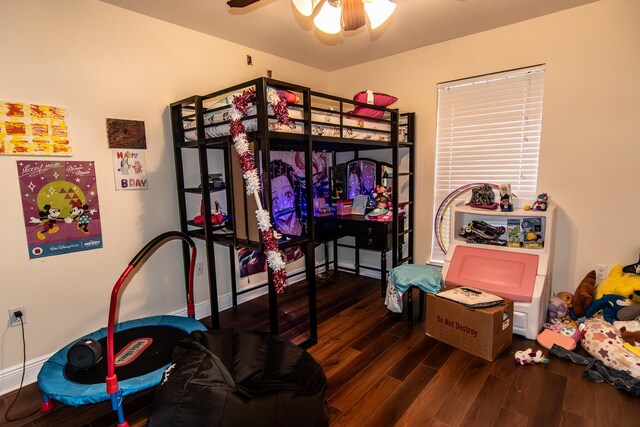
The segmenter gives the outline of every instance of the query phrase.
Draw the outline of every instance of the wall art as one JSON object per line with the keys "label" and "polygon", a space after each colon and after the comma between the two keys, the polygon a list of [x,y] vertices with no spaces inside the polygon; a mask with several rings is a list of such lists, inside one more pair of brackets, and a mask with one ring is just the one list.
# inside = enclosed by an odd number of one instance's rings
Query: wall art
{"label": "wall art", "polygon": [[108,118],[106,120],[108,143],[109,148],[113,148],[146,149],[146,144],[145,125],[144,121],[129,120]]}
{"label": "wall art", "polygon": [[144,151],[138,150],[113,150],[113,162],[116,190],[133,190],[148,189],[145,155]]}
{"label": "wall art", "polygon": [[43,156],[71,156],[72,148],[70,144],[65,116],[66,112],[63,108],[51,106],[13,102],[6,102],[0,101],[0,155]]}
{"label": "wall art", "polygon": [[103,244],[101,229],[100,213],[96,181],[95,164],[91,161],[34,161],[18,160],[17,164],[23,211],[23,219],[25,224],[29,254],[31,259],[101,248]]}

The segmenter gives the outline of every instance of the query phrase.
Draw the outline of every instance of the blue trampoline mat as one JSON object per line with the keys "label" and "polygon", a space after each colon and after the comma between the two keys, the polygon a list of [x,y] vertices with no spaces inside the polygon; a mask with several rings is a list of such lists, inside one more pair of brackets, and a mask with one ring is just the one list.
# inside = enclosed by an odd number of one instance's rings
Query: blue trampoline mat
{"label": "blue trampoline mat", "polygon": [[[102,382],[93,384],[83,384],[70,380],[66,374],[71,369],[67,366],[67,352],[79,340],[75,340],[56,353],[44,364],[38,376],[38,384],[42,392],[50,398],[70,406],[77,406],[109,400],[110,396],[106,391],[106,385],[103,377]],[[152,327],[169,327],[183,331],[185,336],[189,333],[196,330],[205,331],[206,327],[198,321],[189,317],[169,316],[154,316],[124,322],[115,325],[115,336],[114,341],[118,341],[118,333],[136,328],[145,329]],[[124,396],[156,386],[160,383],[163,373],[170,364],[165,362],[161,367],[142,375],[118,381],[118,386]],[[97,341],[104,340],[107,335],[107,328],[103,328],[79,339],[91,338]],[[103,356],[106,360],[106,344],[103,348]],[[116,376],[120,371],[116,366]],[[115,344],[116,353],[120,350]]]}

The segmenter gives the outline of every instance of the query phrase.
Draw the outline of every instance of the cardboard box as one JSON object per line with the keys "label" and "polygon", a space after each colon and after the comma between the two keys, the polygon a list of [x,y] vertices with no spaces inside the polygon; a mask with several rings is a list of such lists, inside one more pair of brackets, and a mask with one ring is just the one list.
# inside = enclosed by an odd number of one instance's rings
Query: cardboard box
{"label": "cardboard box", "polygon": [[499,305],[477,309],[470,308],[458,303],[439,297],[434,294],[427,294],[427,308],[426,331],[428,335],[438,340],[462,350],[487,360],[492,361],[512,343],[514,305],[512,300],[507,299]]}

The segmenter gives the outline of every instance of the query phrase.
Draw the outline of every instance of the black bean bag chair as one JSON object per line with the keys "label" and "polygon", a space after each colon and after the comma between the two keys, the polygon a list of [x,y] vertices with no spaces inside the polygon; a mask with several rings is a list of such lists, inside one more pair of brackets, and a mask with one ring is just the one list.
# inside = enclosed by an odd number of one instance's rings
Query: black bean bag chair
{"label": "black bean bag chair", "polygon": [[156,391],[147,426],[328,426],[329,421],[326,397],[327,389],[327,380],[321,367],[306,351],[282,339],[260,332],[245,332],[233,329],[195,331],[178,343],[173,356],[173,363],[166,371],[162,382]]}

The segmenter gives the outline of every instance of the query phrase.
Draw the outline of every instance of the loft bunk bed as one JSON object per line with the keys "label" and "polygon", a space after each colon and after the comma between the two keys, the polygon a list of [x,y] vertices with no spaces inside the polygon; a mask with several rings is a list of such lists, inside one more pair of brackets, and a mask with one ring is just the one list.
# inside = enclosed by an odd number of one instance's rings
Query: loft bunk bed
{"label": "loft bunk bed", "polygon": [[[413,113],[401,114],[397,110],[355,101],[314,91],[306,87],[267,78],[260,78],[201,96],[196,95],[171,104],[171,111],[179,206],[182,231],[205,242],[211,306],[211,328],[219,328],[214,243],[228,246],[231,277],[232,305],[237,307],[237,297],[258,287],[236,291],[235,248],[264,250],[254,213],[258,204],[253,197],[248,197],[231,134],[231,116],[233,97],[255,90],[255,102],[249,105],[242,120],[249,138],[249,147],[261,172],[262,206],[272,212],[272,191],[269,167],[272,153],[279,151],[301,152],[304,159],[304,182],[313,183],[313,152],[331,153],[332,165],[336,165],[336,152],[351,152],[356,160],[364,150],[391,149],[391,182],[394,196],[401,194],[399,181],[405,177],[404,193],[409,199],[397,202],[404,204],[409,221],[400,220],[397,208],[386,230],[392,237],[382,245],[369,245],[382,253],[381,288],[384,293],[384,277],[386,273],[386,251],[391,249],[393,266],[413,260],[413,143],[415,134]],[[315,225],[312,186],[307,184],[300,195],[306,202],[299,207],[304,231],[298,235],[284,235],[279,242],[280,250],[298,246],[306,257],[305,270],[297,274],[306,274],[309,291],[309,338],[300,346],[307,347],[317,342],[317,312],[315,296],[315,246],[325,242],[325,268],[329,268],[327,237],[333,238],[334,250],[333,267],[338,270],[337,250],[339,246],[352,247],[356,252],[356,269],[340,268],[360,273],[358,245],[339,245],[336,239],[344,235],[355,235],[353,223],[344,233],[326,233],[326,219],[320,231]],[[224,159],[225,188],[212,188],[209,182],[209,163],[211,150],[217,150]],[[225,191],[225,208],[232,216],[224,226],[213,222],[211,194],[215,191]],[[277,298],[271,270],[268,271],[270,329],[272,333],[279,334]],[[196,149],[198,154],[199,182],[185,182],[184,171],[196,165],[185,163],[184,149]],[[281,124],[268,100],[274,89],[282,99],[287,99],[287,114],[290,124]],[[190,219],[190,195],[200,195],[204,222],[196,223]],[[400,172],[398,167],[401,150],[408,150],[410,171]],[[359,231],[372,233],[372,228],[362,224],[355,224]],[[186,273],[189,257],[188,248],[183,247]]]}

